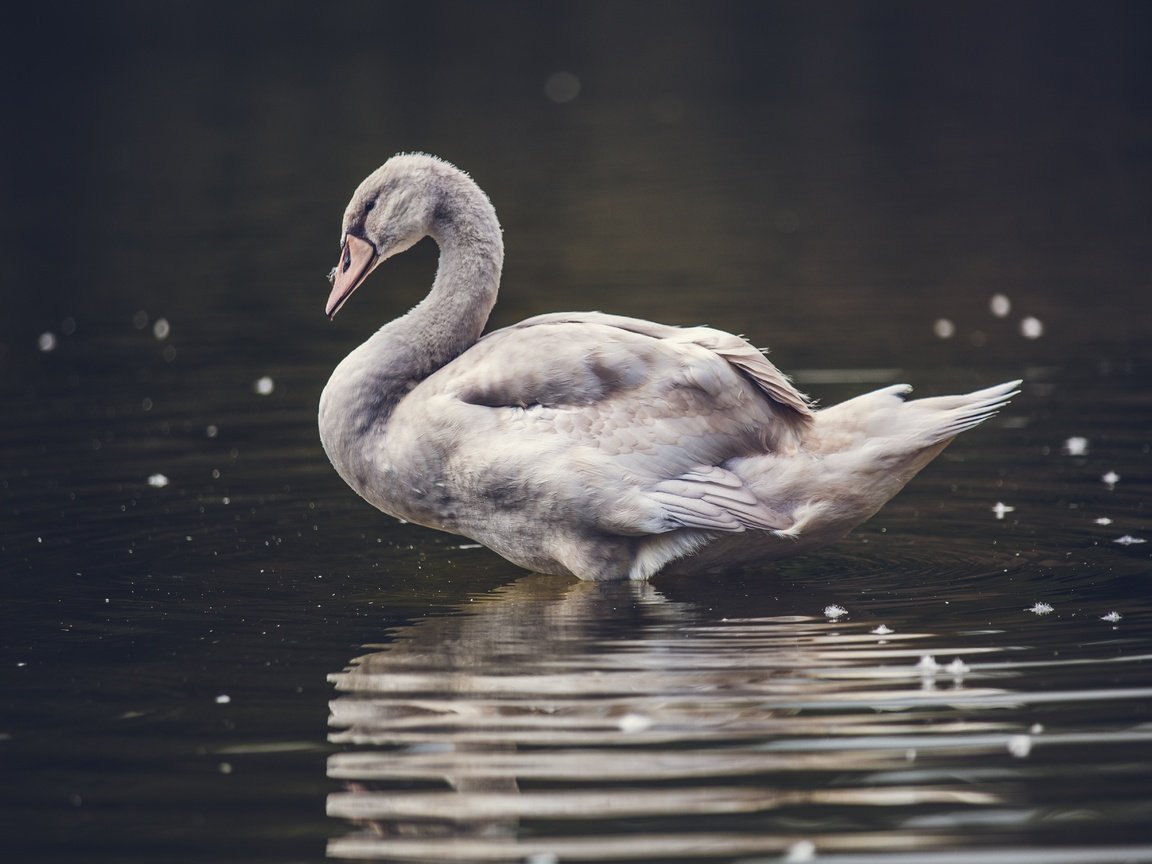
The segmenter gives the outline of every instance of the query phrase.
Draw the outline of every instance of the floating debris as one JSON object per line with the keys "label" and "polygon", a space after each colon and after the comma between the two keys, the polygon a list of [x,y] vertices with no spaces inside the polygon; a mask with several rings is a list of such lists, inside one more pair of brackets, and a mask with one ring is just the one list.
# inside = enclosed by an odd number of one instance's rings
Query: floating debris
{"label": "floating debris", "polygon": [[832,604],[825,607],[823,611],[825,616],[831,619],[835,620],[848,614],[847,610],[845,608],[835,604]]}
{"label": "floating debris", "polygon": [[936,661],[934,656],[929,654],[924,654],[920,659],[915,668],[923,673],[930,674],[934,674],[940,669],[940,664]]}
{"label": "floating debris", "polygon": [[869,631],[875,635],[888,635],[894,633],[894,630],[886,625],[882,624]]}
{"label": "floating debris", "polygon": [[627,734],[634,734],[648,730],[653,725],[651,719],[643,715],[633,713],[629,713],[622,716],[617,723],[619,730]]}
{"label": "floating debris", "polygon": [[57,347],[58,341],[54,333],[46,331],[39,336],[37,344],[40,351],[45,353],[53,351]]}
{"label": "floating debris", "polygon": [[1108,517],[1100,517],[1094,520],[1095,524],[1103,526],[1107,526],[1113,524],[1113,520]]}
{"label": "floating debris", "polygon": [[1033,606],[1026,610],[1037,615],[1047,615],[1054,611],[1054,607],[1047,603],[1042,601],[1037,601]]}
{"label": "floating debris", "polygon": [[1007,316],[1011,310],[1011,301],[1005,294],[997,293],[990,298],[989,304],[991,313],[996,317],[1003,318]]}
{"label": "floating debris", "polygon": [[149,476],[147,480],[149,485],[155,488],[161,488],[166,487],[169,483],[169,478],[165,475],[161,473],[157,473]]}
{"label": "floating debris", "polygon": [[1030,754],[1033,744],[1031,736],[1025,734],[1013,735],[1007,740],[1006,745],[1009,753],[1016,758],[1025,758]]}
{"label": "floating debris", "polygon": [[1100,621],[1101,620],[1106,621],[1111,623],[1115,623],[1120,621],[1122,617],[1120,613],[1116,611],[1112,611],[1101,617]]}
{"label": "floating debris", "polygon": [[788,847],[783,860],[786,864],[805,864],[816,860],[816,846],[814,842],[810,840],[800,840]]}
{"label": "floating debris", "polygon": [[1020,321],[1020,331],[1023,336],[1028,339],[1036,339],[1042,336],[1044,331],[1044,324],[1038,319],[1029,315]]}
{"label": "floating debris", "polygon": [[1015,512],[1016,507],[1007,505],[1002,502],[997,502],[991,509],[998,520],[1003,520],[1006,513]]}
{"label": "floating debris", "polygon": [[253,385],[254,392],[259,395],[266,396],[271,394],[275,388],[275,382],[270,376],[263,376],[255,381]]}
{"label": "floating debris", "polygon": [[1147,542],[1147,539],[1139,538],[1127,534],[1113,540],[1113,542],[1125,546],[1143,544]]}
{"label": "floating debris", "polygon": [[214,424],[210,424],[205,428],[205,433],[208,438],[216,438],[219,432],[218,427]]}
{"label": "floating debris", "polygon": [[1063,447],[1066,453],[1071,456],[1082,456],[1087,455],[1089,440],[1081,436],[1072,436],[1065,440]]}
{"label": "floating debris", "polygon": [[936,336],[941,339],[948,339],[955,335],[956,328],[951,320],[944,318],[940,318],[935,321],[933,325],[933,331]]}
{"label": "floating debris", "polygon": [[159,318],[154,322],[152,330],[154,337],[158,340],[162,341],[168,338],[171,331],[170,325],[166,318]]}
{"label": "floating debris", "polygon": [[1122,476],[1111,470],[1100,477],[1101,481],[1107,486],[1110,491],[1114,490],[1116,485],[1120,480]]}
{"label": "floating debris", "polygon": [[960,658],[956,658],[944,668],[946,672],[956,678],[961,678],[971,671],[969,666]]}

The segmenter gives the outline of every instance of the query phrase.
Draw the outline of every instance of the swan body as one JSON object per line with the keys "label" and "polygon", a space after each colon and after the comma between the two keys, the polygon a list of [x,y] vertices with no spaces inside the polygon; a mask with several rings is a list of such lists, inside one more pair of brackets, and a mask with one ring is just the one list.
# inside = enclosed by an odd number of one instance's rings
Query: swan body
{"label": "swan body", "polygon": [[380,262],[430,235],[440,247],[440,262],[430,294],[408,314],[387,324],[338,364],[320,398],[319,423],[322,443],[337,472],[359,495],[388,515],[474,539],[526,569],[593,580],[646,579],[661,571],[762,561],[790,555],[835,541],[874,514],[959,433],[983,422],[1014,395],[1018,380],[964,395],[905,401],[906,385],[888,387],[818,411],[763,354],[739,337],[707,327],[680,328],[598,312],[547,314],[480,336],[496,298],[503,258],[501,230],[489,199],[466,174],[432,155],[396,155],[361,183],[344,213],[340,256],[326,310],[331,317]]}

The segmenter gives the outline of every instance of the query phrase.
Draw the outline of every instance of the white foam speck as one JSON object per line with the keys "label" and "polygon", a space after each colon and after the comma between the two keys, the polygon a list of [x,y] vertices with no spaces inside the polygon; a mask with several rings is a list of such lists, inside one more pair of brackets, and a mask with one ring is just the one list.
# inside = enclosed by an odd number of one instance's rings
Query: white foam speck
{"label": "white foam speck", "polygon": [[1148,541],[1145,539],[1126,534],[1114,540],[1113,542],[1124,546],[1142,544]]}
{"label": "white foam speck", "polygon": [[882,624],[869,631],[875,635],[886,635],[893,634],[894,630],[886,625]]}
{"label": "white foam speck", "polygon": [[951,320],[944,318],[940,318],[935,321],[933,325],[933,331],[936,336],[941,339],[948,339],[955,335],[955,326]]}
{"label": "white foam speck", "polygon": [[1064,449],[1067,454],[1073,456],[1082,456],[1087,454],[1089,441],[1087,438],[1080,436],[1072,436],[1065,440],[1064,445]]}
{"label": "white foam speck", "polygon": [[1032,739],[1029,735],[1021,734],[1011,736],[1006,743],[1009,753],[1016,758],[1025,758],[1030,754],[1032,747]]}
{"label": "white foam speck", "polygon": [[170,334],[171,329],[169,323],[166,318],[159,318],[154,323],[152,328],[154,337],[158,340],[165,340]]}
{"label": "white foam speck", "polygon": [[645,731],[651,727],[652,723],[651,719],[643,715],[633,713],[629,713],[621,717],[618,722],[618,728],[623,732],[629,734],[633,734]]}
{"label": "white foam speck", "polygon": [[222,694],[215,697],[215,702],[218,704],[227,704],[231,702],[231,696],[224,694]]}
{"label": "white foam speck", "polygon": [[1114,489],[1116,485],[1121,479],[1121,475],[1110,469],[1108,472],[1101,476],[1101,480],[1110,490]]}
{"label": "white foam speck", "polygon": [[1028,339],[1036,339],[1042,336],[1044,331],[1044,325],[1040,320],[1029,315],[1020,321],[1020,331],[1023,336]]}
{"label": "white foam speck", "polygon": [[849,614],[845,608],[835,604],[832,604],[825,607],[823,611],[825,616],[834,620]]}
{"label": "white foam speck", "polygon": [[1120,621],[1122,617],[1120,613],[1116,611],[1112,611],[1101,617],[1101,620],[1113,623]]}
{"label": "white foam speck", "polygon": [[169,483],[167,476],[161,473],[157,473],[149,476],[147,480],[148,484],[153,487],[158,488],[166,487]]}
{"label": "white foam speck", "polygon": [[1095,524],[1103,526],[1107,526],[1113,524],[1113,520],[1108,517],[1100,517],[1094,520]]}
{"label": "white foam speck", "polygon": [[995,317],[1002,318],[1006,317],[1011,311],[1011,301],[1005,294],[997,293],[990,298],[990,310]]}
{"label": "white foam speck", "polygon": [[1054,607],[1047,603],[1042,601],[1036,601],[1034,605],[1025,611],[1028,611],[1038,615],[1045,615],[1054,611]]}
{"label": "white foam speck", "polygon": [[816,846],[814,842],[809,840],[800,840],[789,846],[783,859],[786,864],[805,864],[816,860]]}
{"label": "white foam speck", "polygon": [[951,675],[958,678],[962,677],[970,671],[970,667],[960,658],[956,658],[945,667],[946,672]]}
{"label": "white foam speck", "polygon": [[1002,502],[997,502],[991,509],[998,520],[1003,520],[1006,513],[1014,512],[1016,508],[1013,506],[1007,505]]}
{"label": "white foam speck", "polygon": [[936,660],[934,656],[929,654],[921,655],[920,659],[915,668],[923,673],[933,674],[940,668],[940,664]]}
{"label": "white foam speck", "polygon": [[46,353],[54,350],[57,345],[57,338],[53,332],[44,332],[39,336],[37,344],[40,351]]}
{"label": "white foam speck", "polygon": [[270,376],[263,376],[255,381],[253,385],[254,392],[264,396],[269,395],[275,390],[275,382]]}

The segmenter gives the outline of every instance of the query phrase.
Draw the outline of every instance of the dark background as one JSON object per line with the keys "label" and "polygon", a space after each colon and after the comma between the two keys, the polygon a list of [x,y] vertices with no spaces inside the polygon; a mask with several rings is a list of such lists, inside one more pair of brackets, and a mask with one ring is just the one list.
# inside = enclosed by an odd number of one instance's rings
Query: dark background
{"label": "dark background", "polygon": [[[695,614],[814,615],[834,601],[952,649],[988,622],[1049,658],[1101,639],[1100,616],[1118,608],[1125,628],[1101,653],[1148,652],[1147,545],[1115,546],[1119,534],[1148,535],[1152,336],[1152,4],[1141,2],[329,2],[9,3],[0,14],[0,668],[0,818],[10,821],[12,860],[312,860],[348,825],[324,818],[328,676],[418,619],[467,620],[455,605],[521,574],[457,539],[388,521],[354,497],[327,464],[315,431],[315,404],[329,372],[358,340],[417,301],[430,282],[437,250],[427,242],[381,268],[332,324],[322,315],[343,207],[359,180],[396,151],[428,150],[468,170],[493,199],[505,229],[507,261],[495,325],[547,310],[594,309],[744,332],[823,404],[902,379],[927,396],[1024,377],[1024,393],[1000,418],[965,436],[868,525],[830,552],[797,561],[754,584],[681,582],[663,589]],[[1080,813],[1112,795],[1119,821],[1091,821],[1084,844],[1146,840],[1147,791],[1122,740],[1100,776],[1093,748],[1043,774],[1002,776],[1058,811]],[[1148,719],[1097,700],[1059,666],[1026,683],[1045,692],[1066,688],[1067,730],[1094,732]],[[547,85],[560,72],[578,79],[576,98],[557,102]],[[1089,439],[1088,456],[1071,459],[1061,446],[1072,435]],[[1022,611],[1041,598],[1059,610],[1046,620]],[[624,646],[649,634],[623,617]],[[1039,340],[1020,335],[1025,316],[1043,322]],[[988,311],[994,293],[1012,301],[1006,318]],[[1124,683],[1148,681],[1142,665],[1129,662]],[[1021,842],[1061,842],[1042,825]],[[952,339],[933,334],[938,318],[955,322]],[[990,514],[999,499],[1017,508],[1003,521]],[[1111,491],[1098,478],[1113,469],[1123,478]]]}
{"label": "dark background", "polygon": [[[19,5],[4,12],[4,149],[0,249],[6,311],[0,329],[7,361],[16,364],[31,339],[66,315],[82,323],[154,309],[183,324],[205,315],[215,328],[323,328],[302,315],[319,307],[343,203],[358,180],[394,151],[427,149],[468,169],[494,197],[510,246],[504,321],[523,310],[606,307],[652,315],[650,292],[684,306],[689,318],[729,306],[736,321],[771,304],[772,344],[811,340],[814,317],[830,331],[868,316],[891,321],[922,294],[946,300],[953,318],[1000,290],[1047,322],[1088,303],[1119,337],[1147,338],[1152,68],[1147,42],[1152,12],[1144,3],[382,3],[115,3]],[[545,96],[545,81],[557,71],[578,76],[579,95],[560,105]]]}

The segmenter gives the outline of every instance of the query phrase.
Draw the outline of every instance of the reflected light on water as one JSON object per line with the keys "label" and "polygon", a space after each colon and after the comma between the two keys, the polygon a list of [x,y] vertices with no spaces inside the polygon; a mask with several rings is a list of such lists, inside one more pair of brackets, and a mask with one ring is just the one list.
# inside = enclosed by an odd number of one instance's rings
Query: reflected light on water
{"label": "reflected light on water", "polygon": [[[328,843],[332,858],[438,861],[532,860],[533,855],[554,855],[559,860],[728,860],[735,855],[782,855],[808,842],[817,850],[857,854],[980,846],[982,825],[1027,824],[1037,819],[1038,808],[1020,782],[1042,770],[1028,758],[1032,752],[1098,741],[1098,737],[1040,733],[1020,715],[1038,700],[1076,701],[1077,693],[1019,693],[1008,686],[1027,669],[1011,658],[1018,648],[954,647],[955,660],[942,665],[921,652],[933,634],[886,630],[881,641],[869,625],[792,615],[737,618],[706,615],[695,603],[672,601],[651,585],[602,585],[531,576],[461,606],[459,614],[423,620],[330,678],[338,694],[330,704],[331,741],[348,749],[329,758],[328,775],[344,785],[328,797],[328,813],[352,828]],[[1152,742],[1152,728],[1118,731],[1112,742]],[[1149,698],[1152,691],[1120,690],[1114,699]]]}

